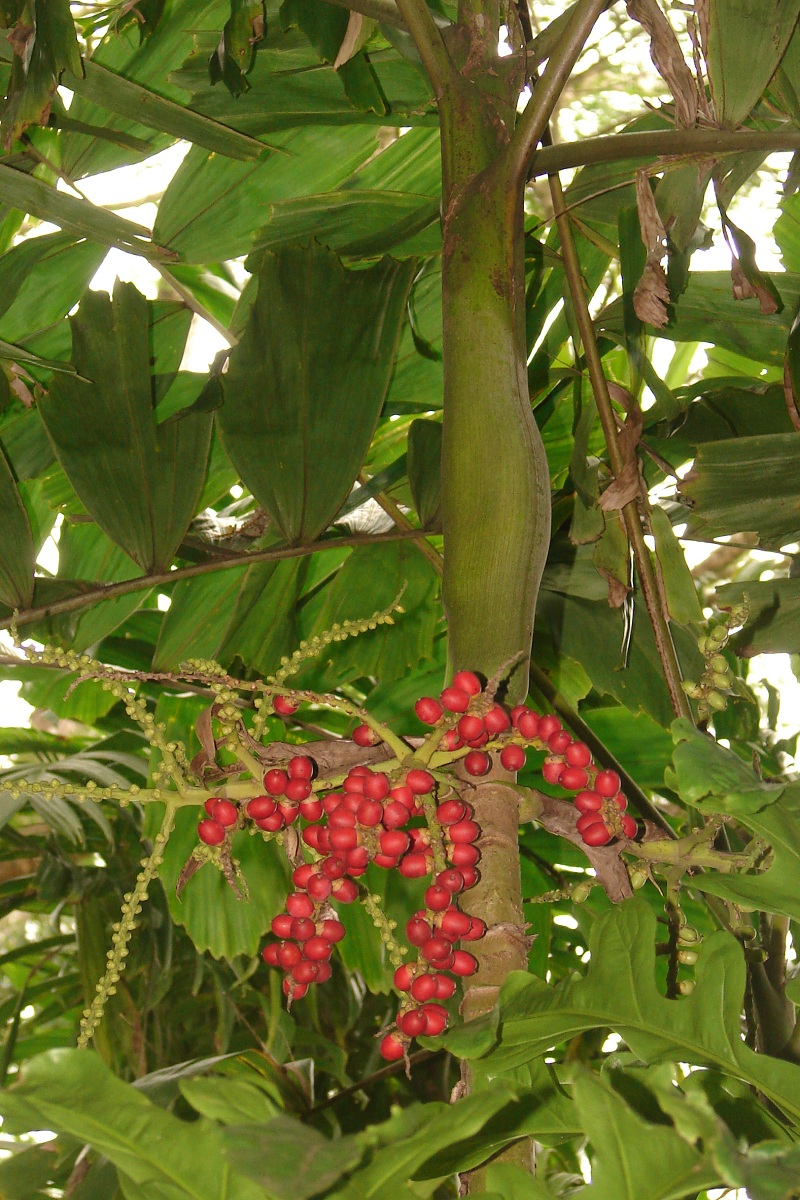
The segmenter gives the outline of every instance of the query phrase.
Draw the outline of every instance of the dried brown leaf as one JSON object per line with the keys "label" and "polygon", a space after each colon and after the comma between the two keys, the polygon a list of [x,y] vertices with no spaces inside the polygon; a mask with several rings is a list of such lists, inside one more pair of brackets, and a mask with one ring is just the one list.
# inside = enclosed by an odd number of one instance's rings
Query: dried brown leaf
{"label": "dried brown leaf", "polygon": [[600,508],[605,512],[621,509],[638,497],[641,485],[638,461],[632,462],[628,461],[620,472],[602,494],[599,501]]}
{"label": "dried brown leaf", "polygon": [[640,23],[651,37],[651,58],[659,73],[669,88],[675,102],[676,123],[686,128],[695,126],[698,110],[698,90],[693,74],[686,62],[676,36],[666,17],[655,0],[627,0],[627,11],[632,18]]}
{"label": "dried brown leaf", "polygon": [[634,292],[633,301],[634,311],[640,320],[657,328],[662,328],[668,324],[667,306],[671,300],[665,273],[659,261],[649,260],[646,264],[643,274]]}
{"label": "dried brown leaf", "polygon": [[780,309],[773,294],[766,288],[759,285],[757,281],[754,285],[746,276],[739,259],[734,254],[732,258],[731,275],[734,300],[758,298],[759,302],[761,315],[772,315]]}

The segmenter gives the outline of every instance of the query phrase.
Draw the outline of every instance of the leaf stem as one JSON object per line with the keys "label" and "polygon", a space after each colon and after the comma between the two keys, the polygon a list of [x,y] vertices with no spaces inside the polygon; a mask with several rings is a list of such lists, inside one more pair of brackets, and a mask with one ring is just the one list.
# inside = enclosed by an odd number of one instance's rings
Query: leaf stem
{"label": "leaf stem", "polygon": [[453,76],[454,69],[439,28],[425,0],[397,0],[397,7],[405,25],[415,44],[437,99],[441,97],[448,80]]}
{"label": "leaf stem", "polygon": [[[593,391],[613,473],[620,478],[626,463],[618,441],[614,412],[597,342],[569,217],[565,210],[563,190],[558,175],[550,175],[549,180],[556,222],[561,242],[563,263]],[[689,701],[681,686],[681,671],[668,623],[662,607],[658,586],[649,550],[646,544],[638,503],[634,498],[622,508],[622,515],[631,545],[644,600],[653,631],[660,662],[675,714],[693,720]]]}

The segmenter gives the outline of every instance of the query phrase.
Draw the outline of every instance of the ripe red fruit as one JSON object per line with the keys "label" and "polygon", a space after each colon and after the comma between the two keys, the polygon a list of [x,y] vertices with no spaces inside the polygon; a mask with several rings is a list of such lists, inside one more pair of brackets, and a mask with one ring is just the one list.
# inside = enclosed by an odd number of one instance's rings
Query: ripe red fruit
{"label": "ripe red fruit", "polygon": [[301,961],[303,956],[299,947],[293,942],[282,942],[278,949],[277,956],[280,967],[289,970]]}
{"label": "ripe red fruit", "polygon": [[500,705],[495,705],[484,717],[484,726],[487,732],[492,735],[503,732],[509,728],[511,723],[507,712]]}
{"label": "ripe red fruit", "polygon": [[331,792],[326,795],[323,800],[323,809],[326,814],[330,814],[338,809],[343,804],[344,798],[343,794],[338,792]]}
{"label": "ripe red fruit", "polygon": [[435,1010],[431,1010],[427,1005],[425,1009],[426,1025],[425,1032],[427,1036],[436,1036],[444,1031],[448,1023],[448,1019],[447,1015]]}
{"label": "ripe red fruit", "polygon": [[484,936],[487,928],[486,924],[480,917],[470,917],[470,928],[468,932],[461,935],[462,939],[467,941],[478,940]]}
{"label": "ripe red fruit", "polygon": [[549,714],[539,717],[538,725],[539,723],[538,736],[544,741],[548,741],[550,737],[561,729],[561,721],[554,715]]}
{"label": "ripe red fruit", "polygon": [[262,958],[268,965],[277,967],[279,965],[278,954],[279,947],[277,943],[270,943],[262,949],[261,956]]}
{"label": "ripe red fruit", "polygon": [[270,832],[277,832],[284,828],[286,822],[282,813],[276,811],[270,816],[257,820],[256,824],[260,829]]}
{"label": "ripe red fruit", "polygon": [[403,804],[398,801],[391,801],[384,809],[382,815],[382,820],[383,824],[386,829],[397,829],[407,824],[411,817],[410,810]]}
{"label": "ripe red fruit", "polygon": [[393,981],[396,988],[401,991],[409,991],[413,980],[413,977],[409,968],[406,964],[403,964],[394,971]]}
{"label": "ripe red fruit", "polygon": [[464,745],[454,728],[446,731],[441,740],[440,745],[443,750],[450,751],[454,751],[459,749]]}
{"label": "ripe red fruit", "polygon": [[368,798],[376,800],[383,800],[389,793],[391,785],[388,776],[383,773],[379,772],[373,774],[365,779],[364,790],[364,795]]}
{"label": "ripe red fruit", "polygon": [[290,997],[291,1001],[295,1001],[301,999],[307,994],[308,988],[307,984],[296,983],[293,979],[287,978],[283,980],[282,987],[284,994]]}
{"label": "ripe red fruit", "polygon": [[573,740],[564,752],[566,761],[569,766],[580,767],[585,767],[589,766],[592,760],[590,748],[584,743]]}
{"label": "ripe red fruit", "polygon": [[329,831],[344,829],[354,830],[356,825],[356,814],[345,805],[343,805],[329,816],[328,827]]}
{"label": "ripe red fruit", "polygon": [[437,962],[442,963],[450,957],[452,953],[450,942],[446,938],[439,936],[433,936],[420,947],[422,956],[429,962]]}
{"label": "ripe red fruit", "polygon": [[405,783],[415,795],[423,795],[431,792],[436,784],[433,776],[429,772],[422,769],[414,768],[408,772]]}
{"label": "ripe red fruit", "polygon": [[479,873],[474,866],[459,863],[459,868],[465,880],[465,890],[468,890],[476,884],[479,878]]}
{"label": "ripe red fruit", "polygon": [[434,884],[426,889],[425,896],[425,903],[427,908],[435,912],[443,911],[450,905],[451,893],[444,887]]}
{"label": "ripe red fruit", "polygon": [[404,1046],[402,1042],[392,1034],[387,1034],[382,1040],[379,1047],[379,1052],[382,1058],[390,1062],[401,1060],[404,1056]]}
{"label": "ripe red fruit", "polygon": [[464,882],[463,877],[459,871],[455,869],[447,869],[439,873],[436,879],[436,884],[445,889],[452,895],[457,894],[463,890],[464,886]]}
{"label": "ripe red fruit", "polygon": [[374,855],[373,862],[376,866],[389,870],[395,869],[398,865],[398,857],[384,854],[379,852]]}
{"label": "ripe red fruit", "polygon": [[630,839],[634,839],[638,833],[638,826],[636,821],[631,815],[626,813],[622,818],[622,825],[626,836]]}
{"label": "ripe red fruit", "polygon": [[491,767],[491,761],[489,755],[479,750],[472,750],[464,757],[464,766],[467,772],[474,776],[481,776],[487,774]]}
{"label": "ripe red fruit", "polygon": [[577,830],[582,833],[593,824],[599,823],[603,824],[602,812],[595,810],[590,810],[578,818],[576,825]]}
{"label": "ripe red fruit", "polygon": [[606,798],[611,798],[620,790],[621,782],[619,775],[614,770],[605,770],[598,772],[594,782],[594,789],[602,796]]}
{"label": "ripe red fruit", "polygon": [[396,801],[402,804],[410,810],[413,808],[416,802],[414,792],[406,785],[400,785],[391,789],[389,796],[391,801]]}
{"label": "ripe red fruit", "polygon": [[310,864],[303,863],[295,868],[292,874],[292,880],[296,888],[300,890],[305,889],[311,877],[315,874],[314,867]]}
{"label": "ripe red fruit", "polygon": [[427,1021],[425,1013],[420,1009],[412,1009],[399,1017],[397,1022],[398,1026],[403,1033],[412,1038],[418,1036],[426,1031]]}
{"label": "ripe red fruit", "polygon": [[323,921],[321,927],[320,936],[330,943],[339,943],[345,936],[345,926],[338,920],[330,918]]}
{"label": "ripe red fruit", "polygon": [[297,755],[290,760],[287,768],[290,779],[298,779],[309,780],[313,777],[314,771],[314,763],[310,758],[304,755]]}
{"label": "ripe red fruit", "polygon": [[621,791],[611,798],[614,804],[622,811],[626,810],[628,802],[626,796]]}
{"label": "ripe red fruit", "polygon": [[346,865],[344,859],[339,855],[331,855],[322,862],[320,869],[323,875],[330,880],[334,881],[342,878],[346,871]]}
{"label": "ripe red fruit", "polygon": [[365,791],[365,778],[362,774],[357,774],[352,770],[345,780],[343,785],[345,792],[354,792],[363,796]]}
{"label": "ripe red fruit", "polygon": [[463,950],[455,950],[453,957],[454,961],[450,969],[453,974],[460,976],[468,976],[474,974],[478,968],[478,963],[474,956]]}
{"label": "ripe red fruit", "polygon": [[214,820],[224,827],[228,828],[236,824],[238,817],[238,810],[237,806],[227,799],[218,799],[213,807],[212,816]]}
{"label": "ripe red fruit", "polygon": [[369,864],[369,854],[365,846],[357,846],[356,848],[346,851],[344,855],[347,872],[352,875],[355,871],[363,872]]}
{"label": "ripe red fruit", "polygon": [[425,724],[433,726],[440,720],[443,712],[442,708],[438,701],[432,697],[421,697],[414,706],[414,710],[419,720]]}
{"label": "ripe red fruit", "polygon": [[466,711],[469,706],[470,700],[470,694],[459,687],[453,686],[444,689],[441,694],[440,698],[443,708],[450,712],[457,713],[462,713]]}
{"label": "ripe red fruit", "polygon": [[548,747],[553,754],[563,755],[570,744],[572,739],[569,734],[563,730],[558,730],[547,739]]}
{"label": "ripe red fruit", "polygon": [[287,799],[295,803],[306,800],[311,794],[311,784],[309,780],[302,778],[290,778],[285,789],[285,795]]}
{"label": "ripe red fruit", "polygon": [[333,850],[341,852],[347,851],[355,848],[358,844],[358,834],[355,829],[345,828],[335,828],[330,833],[330,845]]}
{"label": "ripe red fruit", "polygon": [[291,925],[290,934],[295,941],[302,942],[306,942],[315,935],[316,930],[314,922],[309,918],[293,918]]}
{"label": "ripe red fruit", "polygon": [[575,798],[574,803],[580,812],[585,814],[591,811],[596,811],[600,809],[603,801],[601,796],[593,790],[585,790],[580,792]]}
{"label": "ripe red fruit", "polygon": [[462,670],[455,674],[453,680],[453,686],[462,690],[471,696],[479,695],[482,690],[482,685],[480,680],[477,675],[470,671]]}
{"label": "ripe red fruit", "polygon": [[332,943],[322,936],[314,935],[304,945],[305,956],[312,961],[320,961],[326,959],[330,956],[332,948]]}
{"label": "ripe red fruit", "polygon": [[443,825],[450,825],[465,818],[468,813],[468,809],[466,805],[460,801],[455,799],[446,801],[438,806],[436,812],[437,820]]}
{"label": "ripe red fruit", "polygon": [[519,715],[516,726],[520,734],[528,741],[536,740],[540,735],[539,731],[541,718],[537,714],[530,710],[526,710]]}
{"label": "ripe red fruit", "polygon": [[516,705],[511,710],[510,716],[512,725],[514,728],[518,728],[518,723],[521,717],[525,714],[530,713],[533,715],[531,710],[525,705]]}
{"label": "ripe red fruit", "polygon": [[277,914],[272,920],[271,925],[272,932],[278,937],[282,939],[290,937],[291,927],[294,919],[287,913]]}
{"label": "ripe red fruit", "polygon": [[370,828],[379,824],[383,816],[383,807],[380,801],[365,799],[360,803],[356,813],[357,822],[365,827]]}
{"label": "ripe red fruit", "polygon": [[413,852],[405,855],[399,864],[399,868],[400,874],[409,879],[422,877],[429,873],[431,864],[429,857],[423,853],[417,852]]}
{"label": "ripe red fruit", "polygon": [[443,913],[440,925],[441,932],[451,940],[456,940],[469,932],[471,925],[471,918],[466,914],[455,908],[450,908]]}
{"label": "ripe red fruit", "polygon": [[289,779],[287,772],[280,769],[275,768],[266,772],[264,779],[264,785],[267,791],[273,796],[283,795]]}
{"label": "ripe red fruit", "polygon": [[559,785],[567,790],[577,791],[586,788],[589,781],[588,775],[585,769],[581,767],[570,766],[566,766],[562,772],[559,781]]}
{"label": "ripe red fruit", "polygon": [[309,879],[306,886],[308,894],[314,901],[319,902],[326,900],[331,895],[332,885],[330,879],[321,874],[314,874]]}
{"label": "ripe red fruit", "polygon": [[405,934],[412,946],[425,946],[425,943],[431,941],[432,934],[431,925],[420,917],[410,917],[405,924]]}
{"label": "ripe red fruit", "polygon": [[345,903],[353,902],[358,897],[358,886],[351,880],[344,878],[335,883],[333,889],[333,897],[340,902]]}
{"label": "ripe red fruit", "polygon": [[437,988],[436,979],[432,974],[420,974],[413,981],[410,989],[412,997],[416,1000],[423,1003],[431,1000],[435,997]]}
{"label": "ripe red fruit", "polygon": [[478,738],[470,740],[467,744],[474,749],[478,749],[487,743],[489,739],[489,734],[484,731]]}
{"label": "ripe red fruit", "polygon": [[440,1000],[449,999],[453,994],[456,986],[454,980],[443,974],[437,974],[435,977],[436,988],[435,997]]}
{"label": "ripe red fruit", "polygon": [[323,808],[321,800],[315,797],[311,797],[300,802],[299,807],[299,813],[305,820],[312,821],[318,821],[323,814]]}
{"label": "ripe red fruit", "polygon": [[380,836],[380,848],[382,854],[393,857],[398,858],[408,850],[411,844],[411,841],[407,833],[399,830],[388,830]]}
{"label": "ripe red fruit", "polygon": [[286,825],[291,825],[298,819],[299,811],[296,804],[287,802],[279,801],[278,808],[281,815]]}
{"label": "ripe red fruit", "polygon": [[211,818],[205,818],[199,822],[197,829],[198,835],[201,841],[208,845],[214,846],[219,845],[225,840],[226,835],[224,827],[215,820]]}
{"label": "ripe red fruit", "polygon": [[477,840],[480,835],[480,828],[476,822],[472,820],[461,820],[449,826],[448,831],[448,836],[453,843],[471,843]]}
{"label": "ripe red fruit", "polygon": [[313,902],[307,894],[302,892],[294,892],[289,894],[286,901],[286,907],[288,912],[294,918],[311,917],[314,912],[314,906]]}
{"label": "ripe red fruit", "polygon": [[308,961],[301,961],[291,969],[291,977],[297,984],[306,985],[316,980],[318,976],[318,967],[314,962]]}
{"label": "ripe red fruit", "polygon": [[471,742],[481,737],[484,732],[484,722],[480,717],[468,714],[461,717],[456,727],[460,738],[467,742]]}
{"label": "ripe red fruit", "polygon": [[369,725],[361,724],[354,729],[351,736],[354,743],[362,747],[369,747],[377,744],[380,740],[379,736],[373,731]]}
{"label": "ripe red fruit", "polygon": [[582,838],[585,844],[592,846],[599,846],[607,844],[613,837],[612,832],[601,822],[595,822],[588,828],[582,831]]}
{"label": "ripe red fruit", "polygon": [[520,746],[516,744],[509,744],[502,749],[500,756],[500,761],[502,766],[509,771],[516,772],[520,770],[525,766],[526,760],[526,755],[524,749]]}
{"label": "ripe red fruit", "polygon": [[216,797],[211,797],[204,802],[204,810],[208,816],[213,816],[213,808],[220,798]]}
{"label": "ripe red fruit", "polygon": [[465,888],[472,886],[466,882],[465,868],[472,867],[480,860],[480,853],[475,845],[468,843],[459,843],[454,845],[449,855],[450,860],[465,880],[464,885]]}
{"label": "ripe red fruit", "polygon": [[310,825],[302,831],[301,836],[305,844],[316,850],[322,852],[320,844],[320,838],[323,834],[327,836],[327,832],[321,825]]}
{"label": "ripe red fruit", "polygon": [[287,716],[294,714],[297,710],[298,706],[286,697],[278,695],[273,698],[273,708],[276,714]]}
{"label": "ripe red fruit", "polygon": [[316,983],[322,983],[327,982],[331,977],[332,973],[332,969],[328,961],[321,961],[316,964],[318,969],[317,978]]}
{"label": "ripe red fruit", "polygon": [[558,784],[562,774],[565,769],[564,765],[559,759],[551,758],[546,758],[542,767],[542,775],[545,781],[551,784]]}

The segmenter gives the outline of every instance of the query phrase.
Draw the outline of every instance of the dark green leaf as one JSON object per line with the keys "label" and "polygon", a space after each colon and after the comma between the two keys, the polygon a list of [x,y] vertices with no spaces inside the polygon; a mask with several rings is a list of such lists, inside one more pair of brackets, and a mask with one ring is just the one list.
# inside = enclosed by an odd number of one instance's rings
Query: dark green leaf
{"label": "dark green leaf", "polygon": [[411,423],[408,436],[407,469],[413,498],[422,527],[426,529],[439,529],[441,525],[441,447],[442,427],[440,422],[427,419],[419,419]]}
{"label": "dark green leaf", "polygon": [[747,597],[748,611],[746,625],[736,636],[734,644],[738,655],[748,657],[763,653],[800,653],[800,579],[790,578],[723,585],[716,590],[716,604],[724,609],[739,604]]}
{"label": "dark green leaf", "polygon": [[707,66],[717,116],[724,126],[735,128],[748,116],[780,63],[800,14],[800,3],[793,0],[710,0],[708,19]]}
{"label": "dark green leaf", "polygon": [[655,539],[656,554],[661,572],[669,616],[674,620],[684,624],[702,623],[703,615],[696,587],[680,543],[673,531],[671,522],[665,511],[655,505],[651,510],[650,517],[652,532]]}
{"label": "dark green leaf", "polygon": [[35,555],[31,528],[27,513],[10,468],[0,448],[0,511],[3,515],[0,527],[0,602],[10,607],[23,609],[29,606],[33,598]]}

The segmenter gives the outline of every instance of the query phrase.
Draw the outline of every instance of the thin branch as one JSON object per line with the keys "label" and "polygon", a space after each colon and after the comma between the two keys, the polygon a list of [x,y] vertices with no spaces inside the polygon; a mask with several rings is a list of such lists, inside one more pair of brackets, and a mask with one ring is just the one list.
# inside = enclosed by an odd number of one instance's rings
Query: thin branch
{"label": "thin branch", "polygon": [[535,152],[529,176],[542,176],[577,167],[631,159],[691,155],[695,154],[704,158],[716,155],[758,150],[768,153],[800,149],[800,131],[788,128],[780,131],[695,129],[624,133],[602,136],[541,148]]}
{"label": "thin branch", "polygon": [[454,69],[440,30],[425,0],[397,0],[397,5],[405,25],[414,42],[437,99],[441,96],[447,82],[452,75]]}
{"label": "thin branch", "polygon": [[509,191],[516,195],[527,177],[531,160],[542,137],[546,131],[552,114],[575,64],[594,26],[607,5],[607,0],[579,0],[572,19],[554,49],[513,134],[507,153],[507,175]]}
{"label": "thin branch", "polygon": [[100,601],[156,587],[165,587],[183,579],[212,573],[216,571],[258,563],[304,556],[335,547],[356,547],[410,539],[425,539],[429,531],[414,529],[410,531],[398,529],[367,537],[356,535],[330,538],[299,546],[286,546],[255,552],[245,555],[241,554],[114,583],[100,584],[81,594],[18,612],[0,619],[0,628],[27,625],[63,613],[81,610]]}
{"label": "thin branch", "polygon": [[[549,180],[556,222],[561,242],[565,272],[590,378],[607,447],[612,470],[617,478],[624,476],[625,460],[620,447],[611,399],[598,347],[570,222],[564,208],[564,196],[558,176],[552,175]],[[632,549],[638,576],[673,709],[677,715],[693,720],[689,701],[681,686],[681,671],[668,623],[662,608],[655,572],[645,540],[638,504],[634,498],[622,508],[622,514]]]}

